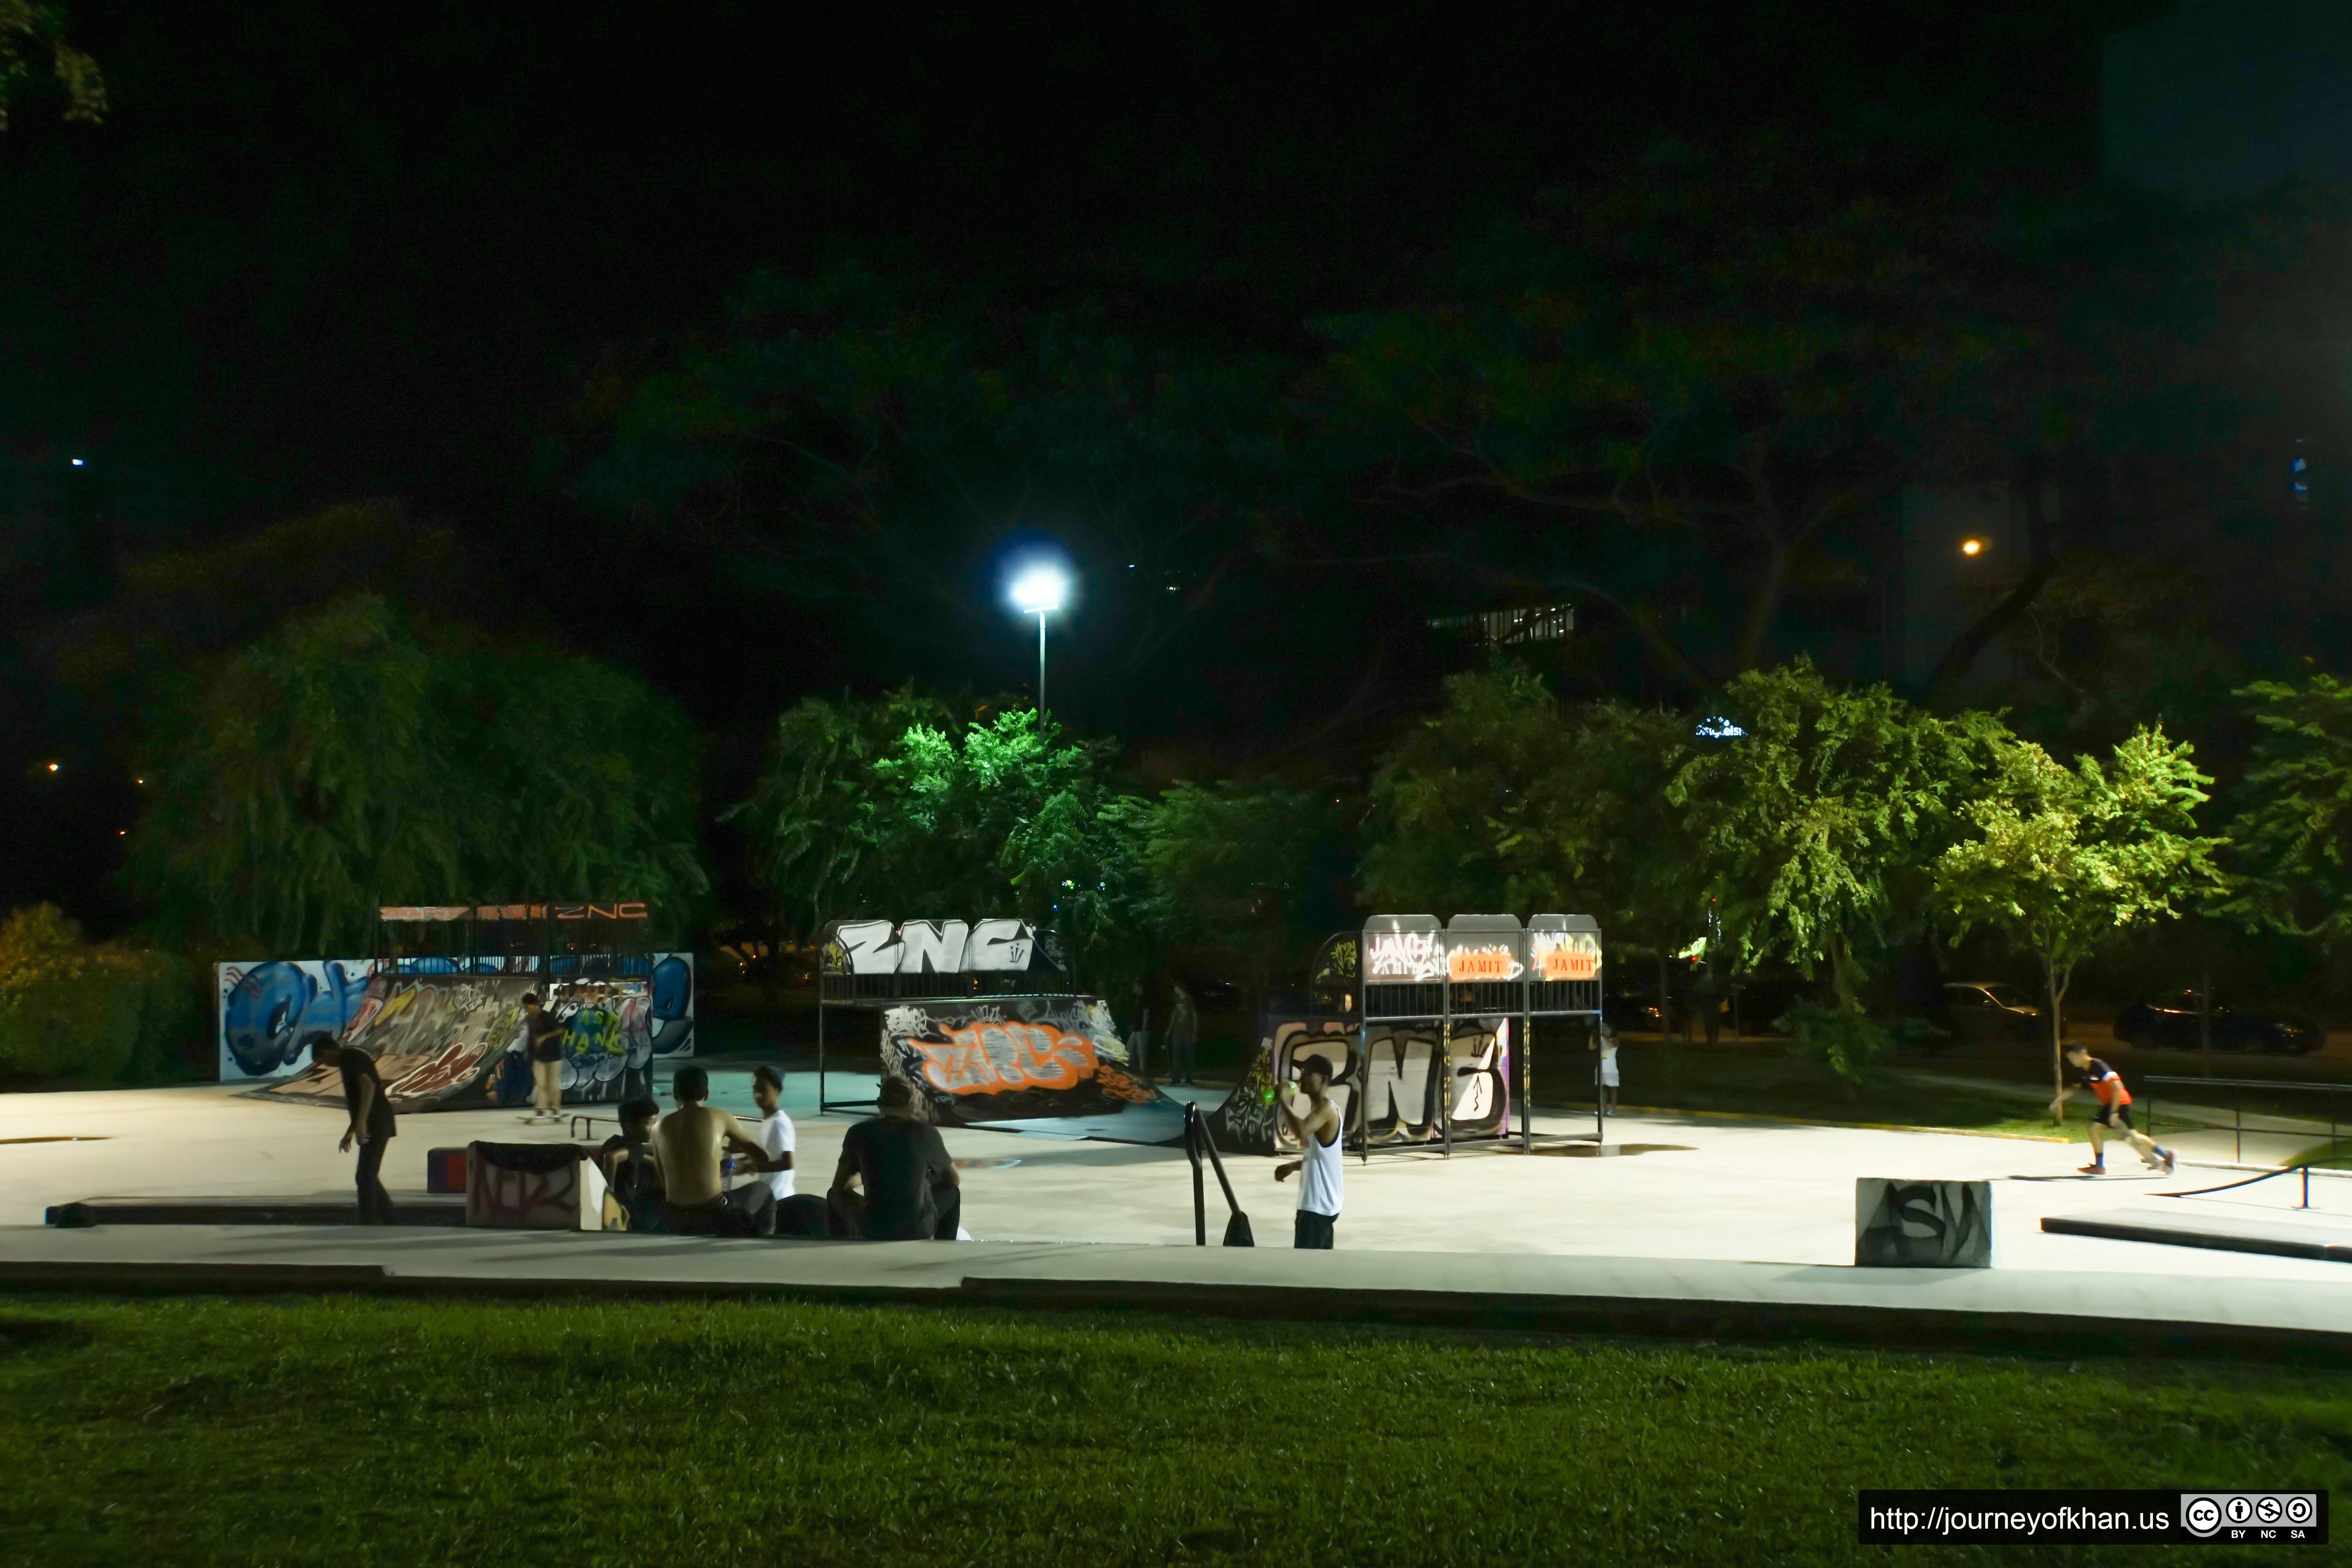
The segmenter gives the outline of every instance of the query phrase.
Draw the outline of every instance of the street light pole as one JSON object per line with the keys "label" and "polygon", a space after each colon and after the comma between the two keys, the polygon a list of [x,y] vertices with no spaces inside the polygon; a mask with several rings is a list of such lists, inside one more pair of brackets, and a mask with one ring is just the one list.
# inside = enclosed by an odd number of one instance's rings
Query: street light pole
{"label": "street light pole", "polygon": [[1063,607],[1069,589],[1069,580],[1063,571],[1052,565],[1039,564],[1025,571],[1011,584],[1011,595],[1014,607],[1024,613],[1035,614],[1038,621],[1038,658],[1037,700],[1038,721],[1041,729],[1046,717],[1045,693],[1046,616]]}

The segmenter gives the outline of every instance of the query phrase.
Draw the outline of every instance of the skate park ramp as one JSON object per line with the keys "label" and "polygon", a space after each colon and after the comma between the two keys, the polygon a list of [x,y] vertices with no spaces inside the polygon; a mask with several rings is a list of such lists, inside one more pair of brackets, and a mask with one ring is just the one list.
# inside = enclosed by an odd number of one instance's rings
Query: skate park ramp
{"label": "skate park ramp", "polygon": [[[1241,1082],[1205,1120],[1217,1147],[1225,1152],[1271,1154],[1297,1152],[1295,1142],[1283,1132],[1276,1109],[1276,1086],[1291,1082],[1301,1060],[1318,1056],[1329,1068],[1328,1093],[1353,1138],[1358,1125],[1357,1095],[1369,1098],[1367,1127],[1374,1148],[1438,1142],[1445,1136],[1440,1066],[1445,1044],[1436,1025],[1375,1023],[1367,1032],[1339,1017],[1308,1016],[1272,1019]],[[1458,1018],[1454,1022],[1451,1123],[1455,1141],[1497,1137],[1509,1128],[1515,1021],[1507,1018]]]}
{"label": "skate park ramp", "polygon": [[914,1085],[935,1125],[982,1128],[1053,1137],[1150,1144],[1172,1143],[1182,1138],[1184,1103],[1140,1078],[1102,999],[1080,996],[907,1003],[882,1010],[881,1055],[884,1073]]}
{"label": "skate park ramp", "polygon": [[[395,1113],[521,1106],[530,1100],[530,1074],[520,1040],[525,993],[548,989],[537,974],[423,973],[373,976],[341,1040],[373,1057]],[[680,955],[663,955],[650,977],[560,979],[552,988],[550,1010],[567,1024],[561,1079],[566,1105],[618,1101],[633,1078],[641,1080],[657,1057],[682,1058],[692,1053],[691,1010],[676,994],[691,994],[691,975]],[[256,1093],[275,1099],[340,1103],[343,1094],[339,1072],[314,1066]]]}

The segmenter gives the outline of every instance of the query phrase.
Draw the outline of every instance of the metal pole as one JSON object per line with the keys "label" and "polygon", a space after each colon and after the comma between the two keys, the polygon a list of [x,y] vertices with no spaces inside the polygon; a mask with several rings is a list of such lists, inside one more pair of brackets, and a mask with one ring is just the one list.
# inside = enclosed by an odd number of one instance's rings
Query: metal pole
{"label": "metal pole", "polygon": [[2242,1163],[2242,1089],[2239,1089],[2233,1100],[2233,1163]]}
{"label": "metal pole", "polygon": [[[822,994],[823,983],[821,970],[817,977],[818,993],[816,1045],[820,1095],[820,1116],[824,1114],[827,1105],[825,1079],[824,1023],[825,1008]],[[820,954],[820,967],[823,962]]]}
{"label": "metal pole", "polygon": [[1530,1112],[1532,1062],[1532,1010],[1523,1001],[1522,1034],[1518,1047],[1523,1058],[1519,1064],[1520,1095],[1520,1117],[1523,1153],[1532,1152]]}
{"label": "metal pole", "polygon": [[[1359,1109],[1360,1163],[1368,1164],[1370,1149],[1369,1126],[1370,1089],[1369,1018],[1360,1023],[1359,1058],[1361,1064],[1360,1079],[1356,1098]],[[1282,1087],[1277,1079],[1275,1089],[1277,1094],[1282,1093]]]}
{"label": "metal pole", "polygon": [[1592,1083],[1595,1098],[1596,1123],[1596,1145],[1605,1142],[1605,1109],[1602,1097],[1601,1065],[1602,1057],[1599,1046],[1598,1032],[1601,1026],[1600,1015],[1594,1015],[1591,1026],[1596,1034],[1592,1053]]}
{"label": "metal pole", "polygon": [[1037,613],[1039,636],[1038,642],[1038,708],[1041,726],[1046,714],[1045,700],[1045,644],[1046,640],[1045,612],[1041,609]]}
{"label": "metal pole", "polygon": [[1197,1107],[1188,1102],[1186,1119],[1187,1139],[1187,1152],[1192,1167],[1195,1215],[1196,1246],[1205,1247],[1206,1242],[1204,1183],[1199,1144],[1199,1115]]}

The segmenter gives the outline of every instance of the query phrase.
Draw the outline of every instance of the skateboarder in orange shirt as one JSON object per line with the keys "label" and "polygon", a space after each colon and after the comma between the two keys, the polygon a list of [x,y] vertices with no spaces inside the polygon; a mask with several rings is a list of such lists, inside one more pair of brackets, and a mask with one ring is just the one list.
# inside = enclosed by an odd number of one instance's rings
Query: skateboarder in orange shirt
{"label": "skateboarder in orange shirt", "polygon": [[2062,1115],[2064,1102],[2074,1088],[2090,1088],[2100,1103],[2089,1130],[2093,1162],[2080,1169],[2085,1174],[2104,1174],[2103,1131],[2120,1129],[2125,1139],[2150,1168],[2170,1174],[2176,1164],[2175,1155],[2133,1128],[2130,1108],[2133,1100],[2119,1075],[2108,1064],[2091,1056],[2083,1043],[2067,1041],[2061,1049],[2074,1081],[2050,1102],[2053,1116]]}

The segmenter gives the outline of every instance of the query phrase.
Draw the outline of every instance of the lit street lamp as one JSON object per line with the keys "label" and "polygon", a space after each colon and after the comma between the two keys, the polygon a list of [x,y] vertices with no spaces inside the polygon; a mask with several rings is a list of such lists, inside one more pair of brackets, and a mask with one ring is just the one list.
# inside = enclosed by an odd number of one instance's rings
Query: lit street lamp
{"label": "lit street lamp", "polygon": [[1045,715],[1045,620],[1048,614],[1061,610],[1066,601],[1070,584],[1066,574],[1056,566],[1042,564],[1027,568],[1012,584],[1010,593],[1013,605],[1022,613],[1036,615],[1038,621],[1038,710],[1041,726]]}

